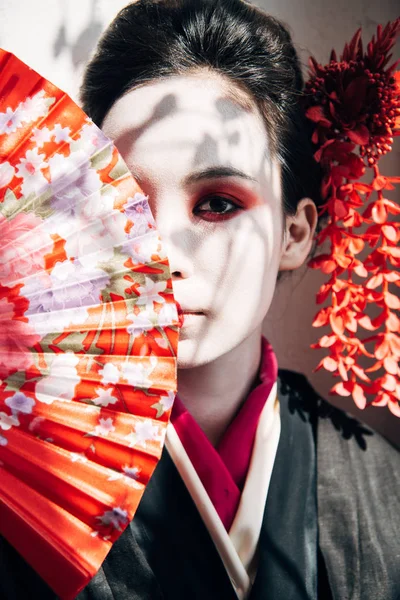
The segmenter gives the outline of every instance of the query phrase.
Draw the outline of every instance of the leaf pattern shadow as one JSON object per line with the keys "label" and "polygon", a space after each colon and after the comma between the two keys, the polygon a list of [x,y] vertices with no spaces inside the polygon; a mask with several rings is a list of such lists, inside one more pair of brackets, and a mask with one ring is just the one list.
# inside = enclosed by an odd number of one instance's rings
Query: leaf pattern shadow
{"label": "leaf pattern shadow", "polygon": [[98,0],[92,0],[89,20],[84,28],[73,43],[69,42],[67,34],[65,7],[64,10],[64,17],[54,40],[52,49],[54,58],[58,58],[65,49],[70,52],[73,65],[75,68],[87,61],[89,56],[94,48],[104,28],[102,21],[99,19]]}

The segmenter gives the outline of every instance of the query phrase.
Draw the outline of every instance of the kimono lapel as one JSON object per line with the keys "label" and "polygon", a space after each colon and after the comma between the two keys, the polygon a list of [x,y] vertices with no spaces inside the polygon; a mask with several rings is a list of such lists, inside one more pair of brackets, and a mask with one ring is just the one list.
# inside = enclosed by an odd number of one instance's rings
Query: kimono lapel
{"label": "kimono lapel", "polygon": [[296,383],[293,388],[288,383],[288,378],[292,375],[296,378],[297,374],[279,370],[278,379],[278,395],[280,403],[281,433],[268,493],[259,544],[259,563],[256,577],[250,596],[250,600],[272,599],[299,600],[315,600],[317,596],[317,540],[318,536],[316,482],[316,456],[314,419],[306,417],[302,408],[302,398]]}
{"label": "kimono lapel", "polygon": [[279,400],[277,396],[277,383],[275,382],[271,390],[260,417],[256,433],[252,455],[246,480],[237,512],[229,533],[229,537],[242,563],[253,582],[257,565],[256,554],[263,518],[267,496],[281,431]]}
{"label": "kimono lapel", "polygon": [[250,586],[250,579],[245,567],[244,567],[214,506],[182,445],[174,428],[170,425],[168,429],[166,441],[166,446],[185,485],[188,490],[220,556],[233,587],[234,587],[238,598],[242,600],[246,592]]}
{"label": "kimono lapel", "polygon": [[255,439],[251,462],[244,489],[235,519],[228,534],[200,479],[195,470],[172,424],[167,429],[166,446],[212,538],[239,599],[247,597],[253,579],[252,575],[255,565],[254,559],[259,537],[267,492],[280,432],[279,405],[276,396],[276,382],[271,390],[260,417]]}

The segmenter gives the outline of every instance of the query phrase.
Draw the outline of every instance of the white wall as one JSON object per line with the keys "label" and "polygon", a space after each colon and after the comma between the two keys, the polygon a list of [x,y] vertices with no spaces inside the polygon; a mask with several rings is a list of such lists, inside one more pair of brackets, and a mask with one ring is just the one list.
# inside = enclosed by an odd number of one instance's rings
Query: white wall
{"label": "white wall", "polygon": [[[60,87],[76,100],[83,67],[100,34],[121,7],[128,3],[124,0],[0,0],[0,46],[14,53],[48,79]],[[324,352],[311,349],[309,345],[328,332],[323,328],[312,328],[311,323],[318,308],[314,301],[315,295],[325,278],[318,272],[304,268],[278,286],[272,306],[265,322],[265,333],[275,348],[280,366],[300,371],[306,374],[319,392],[334,403],[346,408],[400,445],[400,421],[392,416],[386,408],[372,408],[365,411],[358,411],[350,400],[328,397],[328,391],[336,381],[324,369],[313,375],[312,370],[323,356]],[[327,62],[332,46],[340,51],[358,27],[363,26],[363,40],[369,40],[375,31],[378,23],[384,24],[398,16],[397,0],[336,0],[332,2],[323,0],[259,0],[256,4],[286,22],[290,29],[305,69],[308,55],[312,54],[321,62]],[[382,172],[398,174],[400,145],[398,138],[393,153],[382,162]],[[396,52],[399,57],[399,43]]]}

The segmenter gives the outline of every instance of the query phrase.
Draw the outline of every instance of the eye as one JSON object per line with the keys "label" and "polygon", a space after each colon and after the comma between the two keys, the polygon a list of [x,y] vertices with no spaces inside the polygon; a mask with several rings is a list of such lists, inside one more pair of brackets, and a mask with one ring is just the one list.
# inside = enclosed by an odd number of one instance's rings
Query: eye
{"label": "eye", "polygon": [[[194,212],[209,220],[222,220],[228,218],[232,215],[243,209],[242,208],[227,198],[216,195],[215,196],[211,196],[196,206]],[[199,206],[206,206],[205,210],[200,210]],[[229,209],[229,204],[233,208]]]}

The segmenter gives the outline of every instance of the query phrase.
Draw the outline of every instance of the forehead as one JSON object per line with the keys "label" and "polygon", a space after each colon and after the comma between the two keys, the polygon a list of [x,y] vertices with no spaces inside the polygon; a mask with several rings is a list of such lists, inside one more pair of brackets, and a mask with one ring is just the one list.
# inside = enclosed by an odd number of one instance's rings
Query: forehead
{"label": "forehead", "polygon": [[164,164],[167,169],[174,160],[174,170],[219,164],[228,164],[238,167],[256,177],[260,177],[260,170],[269,162],[268,139],[262,118],[257,108],[239,88],[229,86],[222,77],[194,74],[174,76],[150,82],[132,90],[116,101],[106,116],[102,126],[103,131],[114,140],[126,160],[132,164],[147,166],[146,161],[151,161],[158,171]]}

